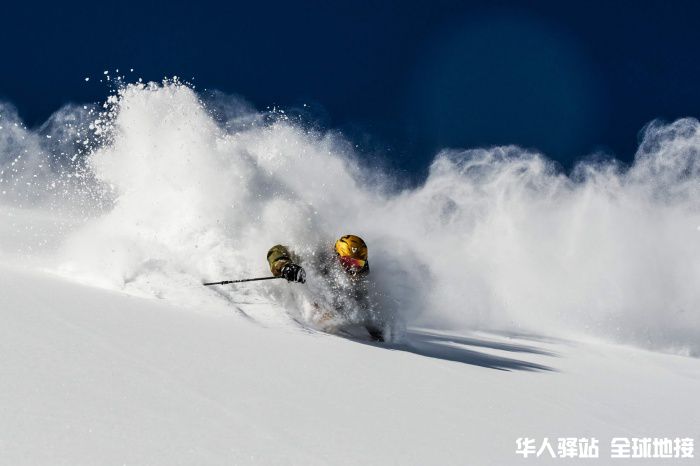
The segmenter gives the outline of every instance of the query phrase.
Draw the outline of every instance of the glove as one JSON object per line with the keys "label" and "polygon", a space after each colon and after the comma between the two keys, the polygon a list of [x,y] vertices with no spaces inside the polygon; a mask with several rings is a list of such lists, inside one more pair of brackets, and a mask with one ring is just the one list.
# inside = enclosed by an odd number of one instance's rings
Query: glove
{"label": "glove", "polygon": [[280,276],[284,278],[290,282],[294,282],[305,283],[306,276],[305,272],[303,268],[293,263],[289,263],[283,267],[281,271]]}

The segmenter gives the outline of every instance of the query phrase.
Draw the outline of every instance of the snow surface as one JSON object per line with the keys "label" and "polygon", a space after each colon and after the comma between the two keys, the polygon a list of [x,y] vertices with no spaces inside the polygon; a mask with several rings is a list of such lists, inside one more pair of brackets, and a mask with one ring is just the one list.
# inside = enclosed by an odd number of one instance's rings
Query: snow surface
{"label": "snow surface", "polygon": [[476,332],[446,333],[413,329],[404,344],[370,345],[289,326],[264,327],[226,308],[194,309],[76,284],[48,274],[4,267],[0,271],[0,463],[11,465],[34,464],[70,465],[121,464],[507,464],[525,461],[515,455],[516,437],[595,437],[602,440],[600,465],[608,463],[606,443],[614,436],[699,437],[700,360],[605,344],[557,340],[535,335],[507,335]]}
{"label": "snow surface", "polygon": [[[548,462],[516,455],[517,438],[597,437],[602,458],[584,463],[626,464],[609,456],[612,437],[693,438],[700,445],[700,235],[700,122],[690,119],[648,125],[633,165],[624,169],[615,161],[583,163],[568,177],[542,155],[510,146],[438,153],[423,184],[411,188],[356,154],[342,135],[310,129],[290,112],[256,112],[239,99],[215,93],[208,99],[177,82],[128,85],[109,97],[99,113],[89,106],[65,106],[38,129],[28,130],[10,105],[0,104],[0,465],[385,464],[511,464]],[[313,331],[312,304],[333,292],[311,267],[306,285],[274,281],[224,287],[203,287],[201,282],[269,274],[264,253],[274,244],[285,243],[303,258],[315,255],[349,232],[368,241],[377,309],[396,322],[397,338],[383,345],[354,341]],[[674,462],[697,465],[697,458]]]}

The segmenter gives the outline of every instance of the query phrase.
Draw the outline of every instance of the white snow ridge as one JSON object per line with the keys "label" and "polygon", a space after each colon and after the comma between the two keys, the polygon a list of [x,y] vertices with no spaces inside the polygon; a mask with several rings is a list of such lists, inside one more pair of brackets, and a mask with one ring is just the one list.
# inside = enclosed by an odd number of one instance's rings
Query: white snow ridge
{"label": "white snow ridge", "polygon": [[[411,188],[356,153],[340,134],[311,129],[284,113],[258,113],[238,99],[221,95],[205,99],[183,84],[172,82],[126,85],[100,109],[65,107],[38,130],[26,129],[9,105],[0,108],[0,465],[456,464],[586,463],[595,464],[696,464],[700,434],[700,236],[700,125],[693,119],[649,124],[631,167],[614,162],[583,162],[567,177],[543,156],[513,146],[438,153],[423,184]],[[367,241],[379,310],[394,321],[395,339],[383,344],[357,341],[316,331],[309,321],[310,302],[324,290],[311,271],[306,285],[275,281],[204,288],[201,282],[269,275],[264,254],[279,242],[310,258],[345,233],[359,234]],[[597,459],[579,457],[563,441],[597,441]],[[624,439],[630,442],[628,459],[614,457]]]}

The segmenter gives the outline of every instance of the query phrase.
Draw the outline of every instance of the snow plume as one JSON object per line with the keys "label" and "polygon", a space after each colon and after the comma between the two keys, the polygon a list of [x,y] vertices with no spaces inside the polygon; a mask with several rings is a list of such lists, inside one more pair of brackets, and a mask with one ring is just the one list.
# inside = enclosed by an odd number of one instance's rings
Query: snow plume
{"label": "snow plume", "polygon": [[[75,159],[87,190],[79,191],[96,205],[79,229],[68,235],[54,259],[63,273],[102,285],[195,305],[217,301],[274,300],[294,315],[303,317],[314,287],[313,271],[306,286],[274,282],[215,290],[201,287],[201,279],[222,279],[268,275],[265,253],[273,244],[284,243],[304,259],[329,248],[340,234],[360,234],[369,244],[370,262],[382,310],[402,316],[404,321],[448,328],[463,327],[557,335],[583,335],[700,357],[700,124],[691,118],[669,124],[653,123],[647,127],[632,167],[613,162],[583,162],[567,177],[542,155],[511,146],[438,153],[422,186],[398,191],[390,186],[391,175],[370,170],[341,134],[312,130],[278,112],[257,113],[240,100],[215,95],[205,102],[189,87],[171,82],[162,85],[128,85],[112,98],[103,115],[93,117],[91,154]],[[40,134],[12,128],[0,130],[3,168],[13,158],[7,148],[7,134],[32,138],[34,146],[25,145],[28,154],[41,154]],[[36,162],[28,173],[43,173]]]}
{"label": "snow plume", "polygon": [[38,193],[34,186],[40,183],[45,183],[50,171],[39,136],[27,130],[22,123],[13,107],[7,104],[0,103],[0,191],[3,199],[9,199],[16,204],[28,203],[35,199]]}
{"label": "snow plume", "polygon": [[0,257],[8,261],[10,256],[18,256],[25,263],[32,259],[45,262],[46,250],[53,250],[73,227],[82,222],[86,215],[93,215],[104,207],[102,189],[85,165],[88,154],[97,141],[95,132],[89,129],[96,113],[93,107],[67,105],[58,111],[38,129],[30,130],[22,122],[13,106],[0,102],[0,219]]}
{"label": "snow plume", "polygon": [[423,244],[421,251],[433,277],[430,310],[454,323],[543,332],[575,332],[667,350],[700,353],[700,219],[700,134],[697,120],[680,120],[670,125],[650,124],[633,166],[626,170],[614,163],[581,163],[568,178],[541,156],[512,147],[441,153],[433,164],[426,185],[397,199],[399,210],[408,209],[422,221],[407,228],[414,244]]}
{"label": "snow plume", "polygon": [[0,102],[0,203],[9,204],[19,207],[29,207],[39,205],[53,209],[61,209],[67,202],[73,206],[80,205],[84,207],[87,201],[91,205],[99,204],[100,195],[90,195],[90,190],[95,187],[90,173],[85,171],[84,160],[96,142],[96,134],[90,128],[94,119],[95,109],[91,107],[68,105],[53,114],[49,120],[36,130],[29,130],[22,122],[13,106]]}

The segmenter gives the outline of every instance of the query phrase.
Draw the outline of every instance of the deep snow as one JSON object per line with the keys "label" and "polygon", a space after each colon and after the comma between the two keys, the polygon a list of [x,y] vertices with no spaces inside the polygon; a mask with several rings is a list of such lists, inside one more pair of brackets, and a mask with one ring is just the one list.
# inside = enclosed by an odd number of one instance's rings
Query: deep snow
{"label": "deep snow", "polygon": [[700,362],[696,359],[604,344],[551,339],[540,335],[510,335],[478,332],[444,333],[411,329],[404,344],[382,346],[364,344],[288,326],[264,327],[240,316],[227,305],[193,309],[80,285],[44,273],[3,267],[0,271],[0,463],[9,465],[242,464],[511,464],[522,460],[515,453],[517,437],[595,437],[601,440],[601,458],[593,464],[610,464],[608,441],[615,436],[698,437]]}
{"label": "deep snow", "polygon": [[[583,162],[568,177],[543,155],[515,147],[444,151],[436,156],[424,184],[403,186],[393,173],[378,168],[376,158],[358,156],[349,142],[336,132],[319,130],[287,113],[254,111],[238,100],[221,95],[207,100],[180,83],[128,85],[107,100],[101,113],[71,105],[61,110],[38,130],[25,129],[10,106],[0,105],[0,204],[40,218],[40,225],[28,220],[22,227],[32,236],[21,240],[43,266],[83,282],[195,306],[212,300],[211,293],[191,288],[202,281],[266,275],[265,253],[272,244],[284,243],[305,257],[331,246],[341,234],[359,234],[370,244],[370,261],[382,311],[401,316],[407,324],[552,333],[564,337],[594,337],[677,354],[700,356],[700,123],[692,118],[646,127],[633,165],[625,168],[613,160]],[[279,304],[298,319],[308,320],[309,303],[328,292],[311,273],[308,286],[284,289],[267,283],[251,289],[221,289],[221,299],[241,299],[240,293]]]}
{"label": "deep snow", "polygon": [[[614,161],[584,162],[568,177],[542,155],[512,147],[446,151],[437,156],[423,185],[410,187],[357,154],[341,135],[316,129],[281,112],[258,113],[230,96],[206,101],[184,84],[168,83],[125,86],[98,112],[68,105],[37,130],[25,129],[10,106],[0,106],[0,464],[509,464],[525,461],[515,454],[517,438],[596,437],[601,443],[601,464],[611,463],[609,443],[614,436],[700,439],[700,359],[700,124],[693,118],[646,127],[634,165],[624,168]],[[267,275],[266,250],[281,242],[308,258],[347,232],[367,239],[379,310],[397,319],[398,338],[386,345],[366,344],[311,330],[309,304],[331,292],[310,269],[306,286],[278,281],[226,287],[202,287],[202,281]]]}

